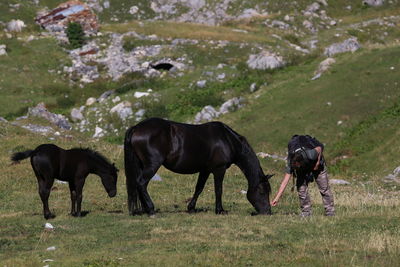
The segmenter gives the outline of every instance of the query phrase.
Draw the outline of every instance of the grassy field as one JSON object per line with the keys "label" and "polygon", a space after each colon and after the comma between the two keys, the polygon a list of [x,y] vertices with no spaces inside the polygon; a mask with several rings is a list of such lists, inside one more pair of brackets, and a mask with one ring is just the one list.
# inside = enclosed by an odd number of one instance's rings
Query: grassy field
{"label": "grassy field", "polygon": [[[149,189],[158,211],[156,218],[145,216],[130,217],[127,213],[125,184],[123,172],[119,176],[117,196],[112,199],[108,198],[99,178],[92,175],[88,176],[84,189],[83,210],[90,212],[83,218],[75,218],[68,215],[70,202],[68,185],[55,183],[50,198],[50,208],[58,216],[49,222],[56,228],[52,231],[45,231],[40,198],[37,192],[37,184],[28,159],[18,165],[10,165],[9,156],[13,151],[32,148],[41,143],[49,142],[48,138],[36,136],[13,126],[1,124],[1,135],[2,141],[0,163],[2,171],[0,183],[0,199],[2,203],[0,210],[0,266],[42,266],[48,264],[52,266],[136,266],[141,265],[172,266],[264,266],[268,265],[279,266],[374,266],[378,265],[395,266],[400,259],[399,195],[398,186],[393,184],[384,184],[379,181],[351,180],[352,184],[347,186],[333,186],[337,212],[337,217],[325,217],[315,185],[311,185],[314,216],[305,220],[298,216],[298,200],[295,194],[288,189],[279,205],[273,209],[273,216],[249,216],[253,208],[240,191],[247,188],[246,181],[237,167],[230,168],[225,178],[223,201],[225,209],[229,211],[228,215],[215,215],[213,185],[211,178],[199,199],[198,207],[205,210],[196,214],[186,214],[186,201],[193,192],[196,180],[194,175],[177,175],[163,169],[159,171],[162,181],[151,181]],[[80,136],[67,139],[61,137],[52,142],[66,148],[83,144],[102,152],[122,169],[123,153],[121,147],[87,140]],[[279,169],[272,168],[267,160],[261,160],[265,172],[279,173]],[[273,193],[276,192],[281,176],[272,178]],[[14,140],[15,134],[20,138],[17,147]],[[46,251],[54,245],[55,251]],[[44,263],[47,258],[55,262]]]}
{"label": "grassy field", "polygon": [[[72,64],[65,48],[48,36],[27,42],[29,35],[39,36],[40,28],[32,22],[37,8],[55,7],[62,0],[41,0],[38,7],[31,0],[10,12],[10,7],[21,0],[7,0],[0,3],[0,20],[23,19],[28,26],[24,31],[8,38],[0,25],[0,44],[7,44],[7,56],[0,57],[0,116],[12,121],[0,124],[0,266],[273,266],[397,266],[400,259],[400,184],[383,179],[400,165],[398,154],[400,129],[400,31],[396,17],[389,19],[396,27],[378,23],[355,29],[353,23],[399,15],[399,0],[378,8],[367,8],[350,0],[332,0],[324,10],[339,23],[337,27],[323,29],[316,35],[265,27],[265,19],[283,21],[286,14],[294,16],[299,32],[304,32],[303,21],[307,18],[299,12],[315,1],[298,0],[295,5],[287,1],[267,1],[253,0],[232,2],[228,14],[236,15],[246,8],[259,7],[268,11],[268,16],[239,21],[230,21],[215,27],[189,23],[138,20],[127,12],[133,4],[125,0],[116,0],[99,15],[103,35],[98,42],[110,43],[108,32],[124,33],[132,31],[148,36],[157,35],[158,40],[123,39],[125,52],[143,45],[166,45],[161,54],[147,60],[154,61],[167,57],[174,59],[185,56],[188,67],[181,76],[167,75],[149,79],[138,73],[129,74],[117,81],[103,78],[82,88],[59,71]],[[26,114],[27,108],[43,101],[52,112],[69,115],[71,108],[83,105],[88,97],[97,97],[106,90],[116,90],[116,95],[131,102],[132,106],[146,109],[146,116],[160,116],[184,122],[189,120],[208,103],[218,107],[224,101],[235,96],[243,96],[246,100],[243,108],[218,118],[246,137],[256,152],[264,152],[285,157],[288,139],[295,133],[314,135],[325,144],[330,177],[350,181],[350,185],[333,185],[337,216],[325,218],[321,199],[315,184],[311,184],[314,217],[304,219],[299,217],[298,196],[288,188],[271,216],[250,216],[253,209],[241,191],[247,189],[246,179],[237,167],[231,167],[225,176],[223,202],[228,215],[214,215],[214,180],[209,180],[197,204],[203,211],[196,214],[186,214],[186,200],[193,195],[197,175],[178,175],[161,168],[158,173],[163,181],[152,181],[148,189],[158,211],[156,218],[145,216],[128,217],[122,146],[124,127],[106,108],[113,103],[93,105],[100,110],[104,104],[103,124],[113,123],[120,128],[117,134],[98,140],[91,139],[92,133],[65,132],[53,126],[60,136],[34,134],[12,124],[13,119]],[[98,176],[90,175],[87,179],[83,195],[83,210],[89,212],[84,218],[69,217],[70,199],[68,185],[55,183],[50,198],[50,209],[58,216],[49,222],[56,228],[52,231],[46,231],[36,180],[28,159],[17,165],[10,165],[9,157],[14,152],[33,148],[42,143],[54,143],[64,148],[89,147],[103,153],[120,168],[117,197],[109,199]],[[323,59],[323,47],[356,36],[363,47],[359,51],[335,56],[336,63],[316,81],[310,81]],[[261,48],[280,52],[289,65],[277,71],[253,71],[245,65],[250,53],[258,53]],[[273,198],[282,179],[285,161],[260,159],[264,172],[276,174],[271,180]],[[318,40],[318,49],[308,55],[301,55],[288,45],[288,41],[304,47],[313,39]],[[150,87],[158,95],[159,103],[151,98],[137,100],[133,96],[134,91],[147,91]],[[154,18],[148,1],[139,0],[136,4],[143,13],[141,19]],[[198,44],[168,46],[174,38],[198,39]],[[17,122],[50,126],[47,121],[29,118]],[[206,87],[200,90],[195,86],[196,81],[208,79]],[[260,87],[258,91],[250,94],[249,87],[254,82]],[[222,82],[214,78],[223,73],[227,76]],[[230,41],[226,46],[218,46],[218,41]],[[95,127],[99,117],[93,116],[94,124],[90,127]],[[217,68],[218,63],[225,63],[224,67]],[[213,5],[216,1],[206,0]]]}

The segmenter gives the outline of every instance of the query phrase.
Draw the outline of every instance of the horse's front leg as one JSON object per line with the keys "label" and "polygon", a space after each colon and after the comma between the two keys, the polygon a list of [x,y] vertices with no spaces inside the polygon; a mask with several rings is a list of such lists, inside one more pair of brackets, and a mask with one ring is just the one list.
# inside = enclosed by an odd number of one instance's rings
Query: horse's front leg
{"label": "horse's front leg", "polygon": [[224,177],[226,169],[224,167],[223,169],[221,168],[214,172],[213,171],[214,179],[214,185],[216,201],[215,205],[215,213],[218,214],[226,214],[227,212],[223,209],[222,202],[223,182]]}
{"label": "horse's front leg", "polygon": [[74,216],[79,217],[81,217],[81,211],[82,195],[83,187],[85,182],[85,178],[87,177],[80,177],[75,180],[76,198],[76,212]]}
{"label": "horse's front leg", "polygon": [[70,181],[69,184],[70,193],[71,203],[71,210],[70,215],[75,216],[76,214],[76,192],[75,185],[74,181]]}
{"label": "horse's front leg", "polygon": [[195,212],[196,211],[195,206],[196,208],[196,203],[199,196],[203,190],[206,182],[208,178],[210,173],[208,172],[200,172],[199,175],[195,189],[194,195],[193,196],[187,208],[189,213]]}

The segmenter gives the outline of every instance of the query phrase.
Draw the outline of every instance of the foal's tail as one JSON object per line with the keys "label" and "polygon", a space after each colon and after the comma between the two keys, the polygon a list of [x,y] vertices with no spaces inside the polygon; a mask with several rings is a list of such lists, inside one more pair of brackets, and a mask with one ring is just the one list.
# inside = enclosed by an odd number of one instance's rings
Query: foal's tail
{"label": "foal's tail", "polygon": [[140,165],[140,161],[135,152],[132,145],[131,140],[134,128],[135,127],[130,127],[126,132],[124,143],[124,154],[125,168],[126,182],[128,197],[128,206],[129,214],[132,215],[140,214],[143,212],[142,209],[138,189],[138,178],[141,170]]}
{"label": "foal's tail", "polygon": [[32,156],[34,151],[35,150],[28,150],[23,152],[19,152],[12,154],[11,159],[11,160],[14,164],[20,162],[18,161],[23,160],[27,158]]}

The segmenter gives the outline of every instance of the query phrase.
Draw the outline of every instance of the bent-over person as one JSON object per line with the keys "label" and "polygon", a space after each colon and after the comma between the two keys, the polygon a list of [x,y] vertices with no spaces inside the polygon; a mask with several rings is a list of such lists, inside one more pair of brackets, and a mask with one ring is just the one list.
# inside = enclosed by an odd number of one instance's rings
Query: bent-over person
{"label": "bent-over person", "polygon": [[288,155],[286,172],[279,188],[277,195],[271,203],[272,206],[276,206],[289,181],[292,176],[296,179],[296,186],[300,202],[301,211],[300,215],[305,217],[312,215],[311,202],[308,185],[315,180],[322,198],[326,216],[334,216],[335,214],[333,195],[330,189],[326,164],[323,155],[324,145],[315,138],[308,135],[294,135],[288,143]]}

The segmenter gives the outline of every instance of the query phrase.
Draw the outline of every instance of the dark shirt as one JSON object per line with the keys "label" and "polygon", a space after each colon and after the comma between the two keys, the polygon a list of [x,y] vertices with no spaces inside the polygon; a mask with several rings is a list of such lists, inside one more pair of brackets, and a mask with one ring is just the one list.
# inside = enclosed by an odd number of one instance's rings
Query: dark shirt
{"label": "dark shirt", "polygon": [[[324,145],[314,138],[308,135],[294,135],[291,139],[288,144],[288,156],[287,160],[286,173],[293,174],[295,170],[291,166],[289,159],[289,155],[295,152],[297,149],[302,148],[305,152],[309,161],[309,165],[304,167],[306,168],[301,171],[305,174],[312,172],[314,167],[318,160],[318,152],[313,148],[320,147],[322,148],[321,154],[324,148]],[[322,155],[321,158],[322,160]]]}

